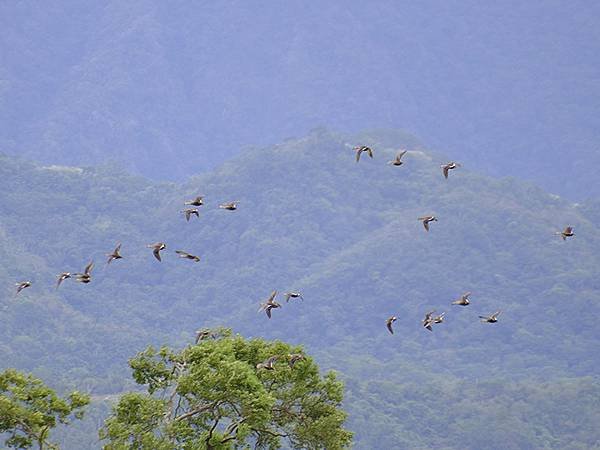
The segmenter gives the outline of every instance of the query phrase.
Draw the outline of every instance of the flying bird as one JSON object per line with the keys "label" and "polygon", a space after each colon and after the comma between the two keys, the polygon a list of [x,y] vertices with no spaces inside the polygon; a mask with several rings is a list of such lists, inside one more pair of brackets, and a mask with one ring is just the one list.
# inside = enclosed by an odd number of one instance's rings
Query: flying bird
{"label": "flying bird", "polygon": [[153,244],[149,244],[145,247],[150,248],[154,249],[153,250],[154,257],[159,261],[161,261],[161,257],[160,252],[166,248],[166,244],[161,242],[158,242]]}
{"label": "flying bird", "polygon": [[438,221],[437,217],[433,216],[422,216],[424,217],[419,217],[418,220],[422,222],[424,227],[426,231],[429,231],[429,223],[433,222],[434,221]]}
{"label": "flying bird", "polygon": [[219,208],[222,209],[233,211],[237,209],[237,203],[238,205],[239,201],[233,201],[235,202],[230,202],[224,203],[219,205]]}
{"label": "flying bird", "polygon": [[373,158],[373,151],[370,147],[366,146],[358,146],[353,148],[356,152],[356,161],[357,163],[360,159],[362,152],[366,152],[370,158]]}
{"label": "flying bird", "polygon": [[195,344],[197,344],[201,341],[212,337],[213,338],[215,337],[214,333],[211,330],[207,329],[200,329],[196,331],[196,335]]}
{"label": "flying bird", "polygon": [[277,291],[273,291],[268,299],[267,299],[265,303],[261,303],[261,308],[260,306],[259,312],[264,310],[269,319],[271,318],[271,310],[276,308],[280,308],[281,306],[280,304],[274,301],[275,298],[277,294]]}
{"label": "flying bird", "polygon": [[407,150],[405,150],[403,151],[398,152],[394,160],[388,162],[388,164],[390,164],[396,166],[400,166],[404,163],[401,160],[402,156],[407,153]]}
{"label": "flying bird", "polygon": [[181,211],[180,212],[184,214],[187,222],[188,221],[189,222],[191,216],[194,215],[198,218],[199,218],[199,213],[198,209],[193,208],[189,208]]}
{"label": "flying bird", "polygon": [[197,206],[201,206],[204,204],[203,200],[203,196],[198,196],[192,200],[188,201],[185,202],[185,205]]}
{"label": "flying bird", "polygon": [[58,288],[65,279],[71,278],[71,273],[69,272],[64,272],[58,275],[58,277],[56,286],[57,290]]}
{"label": "flying bird", "polygon": [[431,312],[426,313],[425,317],[422,321],[424,327],[430,331],[432,331],[432,326],[434,322],[433,315],[434,311],[436,310],[429,311]]}
{"label": "flying bird", "polygon": [[299,298],[302,300],[304,300],[302,295],[298,292],[285,292],[284,295],[286,302],[290,302],[289,301],[290,298],[294,299]]}
{"label": "flying bird", "polygon": [[288,363],[291,369],[292,367],[292,370],[297,362],[298,362],[306,359],[304,355],[300,354],[289,354],[288,357],[289,357],[289,361]]}
{"label": "flying bird", "polygon": [[116,247],[113,251],[112,253],[105,255],[108,256],[107,264],[109,264],[114,260],[118,259],[122,259],[122,257],[120,253],[121,245],[121,243],[118,243]]}
{"label": "flying bird", "polygon": [[392,316],[386,320],[386,326],[390,333],[393,334],[394,334],[393,328],[392,327],[393,323],[397,320],[397,317],[396,316]]}
{"label": "flying bird", "polygon": [[18,295],[22,290],[27,288],[31,286],[33,284],[29,281],[23,281],[15,284],[17,288],[16,294]]}
{"label": "flying bird", "polygon": [[568,237],[572,237],[575,235],[573,227],[569,226],[567,226],[564,230],[560,232],[556,232],[557,235],[561,236],[565,242]]}
{"label": "flying bird", "polygon": [[448,176],[449,170],[457,169],[455,168],[461,167],[461,164],[454,162],[449,162],[449,163],[442,165],[441,164],[442,171],[443,169],[443,174],[446,179],[448,179]]}
{"label": "flying bird", "polygon": [[198,262],[200,261],[200,257],[191,254],[181,250],[176,250],[175,253],[176,253],[182,258],[193,260],[193,261]]}
{"label": "flying bird", "polygon": [[457,300],[452,302],[453,306],[454,305],[466,306],[470,304],[469,297],[471,294],[471,292],[465,292],[465,293],[461,295],[461,297]]}
{"label": "flying bird", "polygon": [[257,370],[263,369],[270,370],[274,370],[273,364],[277,361],[278,357],[279,356],[272,356],[263,362],[257,364],[256,367]]}
{"label": "flying bird", "polygon": [[501,311],[500,310],[489,316],[479,316],[480,319],[482,319],[481,322],[488,323],[495,323],[498,321],[498,317],[501,313]]}
{"label": "flying bird", "polygon": [[91,272],[94,266],[94,262],[92,260],[85,268],[83,273],[75,273],[76,279],[76,280],[85,284],[89,283],[91,280]]}

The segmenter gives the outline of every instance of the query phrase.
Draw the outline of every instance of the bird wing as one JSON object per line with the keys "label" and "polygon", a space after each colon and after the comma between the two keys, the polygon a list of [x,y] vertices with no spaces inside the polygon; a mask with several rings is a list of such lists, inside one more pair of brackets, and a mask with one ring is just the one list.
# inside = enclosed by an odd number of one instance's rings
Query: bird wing
{"label": "bird wing", "polygon": [[153,254],[155,258],[159,261],[161,261],[160,248],[161,247],[155,247],[153,251]]}
{"label": "bird wing", "polygon": [[427,220],[423,220],[423,225],[426,231],[429,231],[429,222]]}
{"label": "bird wing", "polygon": [[265,309],[265,311],[269,319],[271,318],[271,307],[269,306],[268,305]]}
{"label": "bird wing", "polygon": [[462,296],[461,298],[464,299],[468,299],[471,294],[470,290],[469,292],[465,292]]}
{"label": "bird wing", "polygon": [[362,151],[363,151],[362,148],[358,148],[360,149],[357,149],[356,154],[356,162],[359,162]]}
{"label": "bird wing", "polygon": [[371,148],[369,148],[371,147],[367,148],[367,151],[370,158],[373,158],[373,152]]}
{"label": "bird wing", "polygon": [[84,272],[85,275],[90,275],[91,272],[94,266],[94,262],[92,261],[85,267]]}
{"label": "bird wing", "polygon": [[394,333],[392,326],[392,320],[390,319],[388,319],[386,325],[388,329],[391,334],[395,334]]}
{"label": "bird wing", "polygon": [[190,219],[191,214],[190,210],[186,210],[184,211],[185,215],[186,221],[189,221]]}
{"label": "bird wing", "polygon": [[190,254],[184,251],[178,250],[177,250],[174,252],[182,256],[183,257],[187,257],[191,256]]}
{"label": "bird wing", "polygon": [[270,296],[267,301],[267,303],[272,303],[275,298],[277,294],[277,292],[275,289],[270,295]]}
{"label": "bird wing", "polygon": [[448,173],[449,167],[446,165],[442,167],[443,169],[443,173],[445,178],[447,179],[448,177]]}
{"label": "bird wing", "polygon": [[397,157],[396,155],[396,159],[399,163],[400,162],[402,157],[407,153],[407,150],[402,151],[398,152]]}

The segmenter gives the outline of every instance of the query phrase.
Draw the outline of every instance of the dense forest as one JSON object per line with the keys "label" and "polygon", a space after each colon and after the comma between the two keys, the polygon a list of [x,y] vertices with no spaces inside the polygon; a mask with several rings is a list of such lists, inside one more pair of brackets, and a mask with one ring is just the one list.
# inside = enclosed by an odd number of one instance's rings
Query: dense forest
{"label": "dense forest", "polygon": [[[0,318],[0,369],[11,367],[32,372],[60,392],[76,389],[91,394],[92,402],[84,420],[56,434],[65,448],[98,448],[98,431],[118,395],[136,388],[126,361],[149,345],[182,348],[193,342],[197,328],[227,326],[249,338],[279,339],[305,347],[324,370],[335,370],[346,385],[347,428],[354,432],[355,448],[457,449],[600,449],[600,429],[596,318],[600,303],[600,211],[598,201],[575,204],[520,180],[482,176],[465,165],[444,179],[439,166],[451,158],[431,152],[411,136],[391,131],[372,131],[350,136],[316,128],[309,135],[269,147],[248,150],[214,169],[181,183],[156,182],[126,173],[114,163],[99,167],[46,166],[5,155],[0,157],[0,284],[3,288]],[[256,310],[272,291],[300,290],[305,301],[291,301],[275,311],[271,320]],[[80,272],[91,259],[96,262],[93,281],[86,285],[67,280],[56,290],[56,276],[63,271]],[[206,197],[199,216],[187,222],[181,212],[184,202],[201,193]],[[426,311],[446,312],[446,320],[429,333],[420,322]],[[358,142],[374,147],[374,158],[355,162],[352,147]],[[160,264],[145,245],[159,241],[168,244]],[[400,168],[386,164],[400,147],[409,149]],[[482,324],[477,317],[501,309],[503,314],[497,324]],[[417,217],[434,213],[439,219],[427,234]],[[472,291],[471,305],[463,308],[449,304],[465,291]],[[575,228],[575,237],[564,243],[555,233],[570,224]],[[123,258],[106,265],[105,257],[121,241]],[[199,264],[177,258],[177,248],[201,256]],[[15,297],[14,282],[30,279],[33,285]],[[237,211],[218,209],[219,202],[239,200]],[[395,335],[385,329],[385,319],[396,314]]]}

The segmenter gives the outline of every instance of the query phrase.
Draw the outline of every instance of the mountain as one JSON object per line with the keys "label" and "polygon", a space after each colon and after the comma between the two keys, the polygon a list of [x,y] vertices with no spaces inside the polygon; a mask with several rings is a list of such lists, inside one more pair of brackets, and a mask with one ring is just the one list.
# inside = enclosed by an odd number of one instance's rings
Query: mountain
{"label": "mountain", "polygon": [[[515,178],[491,178],[461,166],[444,179],[440,166],[450,158],[428,150],[409,134],[375,131],[350,136],[317,128],[309,135],[274,146],[247,150],[214,170],[192,177],[184,183],[158,182],[130,175],[113,164],[97,167],[46,166],[9,156],[0,157],[0,185],[6,194],[0,199],[0,285],[5,286],[0,317],[0,366],[32,371],[59,390],[78,386],[101,399],[133,388],[126,360],[147,345],[190,345],[197,328],[224,325],[246,336],[260,336],[304,345],[324,369],[336,369],[347,383],[346,406],[350,413],[349,428],[356,432],[356,448],[372,448],[385,441],[388,448],[481,448],[484,433],[495,437],[485,448],[564,448],[568,441],[589,449],[599,440],[594,399],[599,397],[596,317],[599,312],[600,230],[596,224],[598,202],[576,204]],[[286,303],[269,318],[256,310],[271,291],[300,290],[306,300]],[[68,280],[55,289],[56,274],[81,271],[91,259],[97,263],[88,286]],[[186,222],[181,212],[184,201],[205,194],[199,217]],[[429,332],[420,323],[426,311],[446,312],[446,320]],[[352,144],[360,141],[375,148],[374,157],[355,162]],[[167,244],[162,263],[155,260],[146,245],[160,240]],[[472,305],[463,308],[449,304],[465,291],[472,291]],[[402,167],[387,166],[398,148],[409,148]],[[123,259],[105,265],[105,256],[121,241]],[[503,310],[498,324],[482,324],[477,316]],[[426,233],[417,217],[433,213],[439,218]],[[570,224],[577,235],[565,243],[554,233]],[[177,258],[176,248],[200,255],[199,264]],[[492,403],[520,418],[518,427],[494,410]],[[13,283],[29,278],[34,284],[15,297]],[[237,211],[218,209],[219,202],[239,200]],[[384,326],[390,315],[398,316],[393,337]],[[100,405],[85,427],[93,432]],[[77,447],[66,435],[67,449]],[[561,406],[572,418],[565,423]]]}
{"label": "mountain", "polygon": [[322,125],[343,130],[404,127],[415,135],[427,137],[427,146],[444,151],[479,171],[496,176],[513,176],[531,180],[548,190],[578,200],[600,195],[600,184],[591,182],[600,163],[599,83],[596,53],[600,32],[595,22],[600,6],[592,2],[506,2],[380,1],[376,5],[355,1],[337,1],[308,5],[304,2],[254,4],[238,0],[215,4],[168,4],[155,0],[111,1],[101,2],[86,0],[34,5],[23,2],[4,2],[0,7],[0,99],[0,148],[11,154],[29,157],[48,164],[95,165],[107,159],[120,162],[131,171],[159,180],[176,180],[214,168],[249,145],[266,146]]}

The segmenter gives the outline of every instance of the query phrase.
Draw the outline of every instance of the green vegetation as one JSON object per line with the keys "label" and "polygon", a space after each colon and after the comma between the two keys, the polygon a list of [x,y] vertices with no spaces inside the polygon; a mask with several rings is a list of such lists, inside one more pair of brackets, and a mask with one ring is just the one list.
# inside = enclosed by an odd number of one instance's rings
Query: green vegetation
{"label": "green vegetation", "polygon": [[[0,157],[0,281],[0,360],[3,367],[15,367],[51,381],[60,393],[75,389],[91,393],[94,401],[85,420],[56,435],[65,448],[98,448],[96,436],[109,409],[105,400],[138,388],[127,370],[127,359],[145,346],[183,348],[193,341],[196,328],[229,326],[244,336],[302,344],[323,370],[336,370],[347,389],[344,405],[357,448],[417,448],[478,448],[459,423],[469,423],[471,436],[484,436],[502,422],[489,414],[484,424],[480,409],[490,401],[488,383],[503,385],[500,403],[521,419],[513,447],[538,449],[541,432],[548,448],[560,448],[566,441],[574,448],[594,448],[600,437],[590,405],[568,406],[572,421],[559,420],[562,405],[575,405],[579,395],[597,398],[600,362],[595,356],[600,339],[595,319],[600,313],[600,202],[592,201],[577,205],[521,181],[480,176],[463,166],[444,180],[439,165],[452,159],[422,149],[411,136],[377,131],[349,137],[317,129],[308,136],[270,148],[250,150],[210,173],[193,178],[181,185],[151,182],[110,167],[73,169],[41,166],[7,157]],[[270,320],[256,310],[273,289],[302,291],[305,301],[285,303]],[[55,290],[55,278],[61,271],[81,271],[91,258],[97,262],[92,283],[84,285],[68,280]],[[180,212],[184,201],[198,194],[207,196],[199,218],[186,222]],[[430,308],[446,313],[446,321],[429,334],[419,322]],[[356,164],[349,143],[373,146],[376,156]],[[124,258],[106,266],[103,256],[120,240]],[[145,245],[159,240],[168,244],[160,264]],[[404,145],[410,150],[400,168],[384,164]],[[439,219],[427,234],[416,217],[434,213]],[[481,324],[476,315],[504,311],[498,324]],[[465,290],[473,291],[470,307],[449,306]],[[570,224],[577,235],[565,243],[553,233]],[[176,258],[176,248],[200,255],[198,264]],[[30,278],[34,285],[14,297],[14,282]],[[240,200],[237,212],[218,210],[219,202]],[[385,329],[385,318],[398,315],[393,337]],[[504,449],[504,440],[488,442],[485,448]],[[395,402],[383,402],[386,391]],[[412,395],[416,382],[420,395]]]}
{"label": "green vegetation", "polygon": [[0,433],[8,433],[5,443],[8,447],[22,449],[35,447],[41,450],[59,447],[49,441],[50,433],[59,423],[68,425],[72,419],[81,419],[84,413],[84,409],[89,403],[89,397],[76,391],[69,394],[66,399],[61,398],[40,380],[30,375],[25,375],[15,370],[9,369],[0,374]]}
{"label": "green vegetation", "polygon": [[[261,339],[245,340],[239,336],[231,336],[230,330],[221,330],[217,338],[203,341],[179,352],[164,347],[157,351],[151,347],[136,356],[130,362],[136,382],[147,386],[148,394],[129,393],[122,396],[101,433],[101,438],[109,440],[108,449],[171,449],[175,448],[216,449],[245,448],[245,443],[252,442],[255,448],[268,449],[280,448],[282,439],[295,448],[338,449],[348,447],[352,435],[341,427],[347,415],[338,408],[342,399],[342,385],[331,371],[321,379],[315,363],[309,357],[290,365],[290,355],[302,351],[281,342],[269,343]],[[273,370],[256,368],[257,364],[273,356],[278,358]]]}

